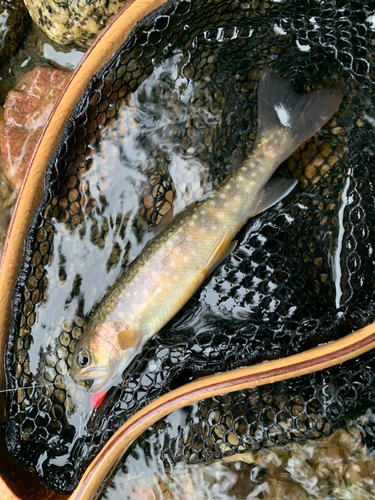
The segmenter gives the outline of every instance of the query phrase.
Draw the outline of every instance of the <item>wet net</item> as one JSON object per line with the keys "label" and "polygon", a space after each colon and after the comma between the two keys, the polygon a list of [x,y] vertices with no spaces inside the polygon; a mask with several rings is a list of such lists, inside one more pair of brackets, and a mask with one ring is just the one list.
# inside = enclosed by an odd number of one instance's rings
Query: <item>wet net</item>
{"label": "wet net", "polygon": [[[6,359],[9,392],[6,440],[8,449],[56,490],[71,493],[86,468],[108,439],[128,418],[155,398],[200,376],[290,355],[341,337],[375,320],[374,295],[375,180],[373,138],[375,121],[373,87],[374,73],[375,3],[354,1],[288,2],[186,0],[168,3],[143,20],[112,59],[93,79],[65,127],[64,136],[47,170],[44,196],[28,235],[22,270],[17,284]],[[145,346],[124,373],[121,387],[111,389],[98,409],[93,410],[84,384],[77,385],[69,378],[72,352],[92,308],[136,255],[173,204],[175,213],[219,184],[229,170],[252,150],[257,128],[257,82],[263,68],[270,68],[291,80],[296,91],[304,93],[323,85],[343,84],[346,96],[338,112],[319,134],[295,152],[279,170],[279,174],[300,179],[299,185],[285,201],[248,222],[239,235],[237,248],[175,318]],[[166,463],[206,461],[272,444],[325,436],[357,414],[375,405],[373,351],[349,362],[309,376],[211,399],[188,407],[176,431],[165,418],[148,431],[144,447],[153,442]]]}

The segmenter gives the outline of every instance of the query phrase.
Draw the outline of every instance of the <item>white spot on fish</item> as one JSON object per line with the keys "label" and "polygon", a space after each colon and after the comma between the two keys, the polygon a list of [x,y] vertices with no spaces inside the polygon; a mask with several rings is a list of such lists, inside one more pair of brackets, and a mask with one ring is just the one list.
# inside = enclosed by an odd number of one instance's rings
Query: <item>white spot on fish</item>
{"label": "white spot on fish", "polygon": [[229,183],[224,187],[228,190],[231,189],[231,185]]}
{"label": "white spot on fish", "polygon": [[215,200],[212,200],[210,203],[211,206],[215,206],[216,204]]}
{"label": "white spot on fish", "polygon": [[290,128],[291,124],[290,118],[290,110],[286,109],[284,105],[283,104],[279,104],[274,107],[274,108],[277,115],[281,124],[285,127],[286,127]]}
{"label": "white spot on fish", "polygon": [[206,210],[202,209],[200,212],[201,215],[205,215],[207,213]]}
{"label": "white spot on fish", "polygon": [[246,171],[247,169],[247,167],[241,167],[242,172],[243,171]]}
{"label": "white spot on fish", "polygon": [[222,199],[226,199],[226,195],[222,193],[218,196]]}

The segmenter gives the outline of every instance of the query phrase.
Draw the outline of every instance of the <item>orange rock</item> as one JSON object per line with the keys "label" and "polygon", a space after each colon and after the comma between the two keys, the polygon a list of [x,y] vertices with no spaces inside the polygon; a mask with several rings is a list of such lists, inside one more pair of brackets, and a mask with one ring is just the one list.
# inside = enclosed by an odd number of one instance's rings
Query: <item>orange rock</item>
{"label": "orange rock", "polygon": [[48,117],[70,75],[67,71],[43,67],[39,67],[22,77],[13,90],[9,92],[4,105],[4,116],[5,124],[0,127],[0,165],[3,172],[15,190],[21,187],[24,175]]}

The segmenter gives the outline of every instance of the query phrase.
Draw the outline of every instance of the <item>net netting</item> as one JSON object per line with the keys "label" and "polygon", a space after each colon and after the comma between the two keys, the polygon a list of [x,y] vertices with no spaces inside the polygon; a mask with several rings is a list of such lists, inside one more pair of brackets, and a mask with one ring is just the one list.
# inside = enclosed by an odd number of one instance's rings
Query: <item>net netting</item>
{"label": "net netting", "polygon": [[[200,376],[290,355],[341,337],[373,321],[375,208],[373,130],[375,122],[373,87],[374,72],[375,4],[369,1],[276,2],[216,0],[169,2],[138,24],[120,50],[92,80],[68,122],[59,146],[47,169],[44,196],[27,237],[25,255],[16,289],[6,360],[9,394],[6,438],[8,449],[56,490],[71,493],[86,468],[111,435],[136,411],[166,392]],[[99,409],[92,411],[84,384],[76,385],[69,377],[72,352],[92,308],[141,249],[152,230],[173,205],[176,212],[214,188],[235,164],[251,152],[257,129],[257,82],[262,69],[269,68],[290,79],[299,93],[339,82],[345,89],[344,101],[333,119],[279,169],[281,175],[300,178],[299,186],[285,201],[248,222],[238,236],[238,247],[180,313],[147,344],[125,371],[121,387],[111,389]],[[348,418],[373,406],[374,352],[307,377],[211,399],[188,408],[177,432],[171,431],[166,418],[147,431],[165,461],[199,462],[268,445],[328,435]]]}

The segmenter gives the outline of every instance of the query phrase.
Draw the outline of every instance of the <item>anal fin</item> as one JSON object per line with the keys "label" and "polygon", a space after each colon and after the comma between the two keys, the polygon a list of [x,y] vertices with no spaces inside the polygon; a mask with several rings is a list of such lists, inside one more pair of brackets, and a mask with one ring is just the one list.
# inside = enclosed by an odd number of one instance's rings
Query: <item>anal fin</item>
{"label": "anal fin", "polygon": [[258,204],[251,215],[253,217],[271,207],[280,201],[290,193],[298,183],[298,179],[288,179],[277,177],[272,177],[265,187],[263,191]]}
{"label": "anal fin", "polygon": [[220,239],[212,250],[204,265],[202,272],[208,276],[212,273],[229,254],[233,251],[237,244],[236,240],[234,241],[229,238],[229,233],[227,230]]}

